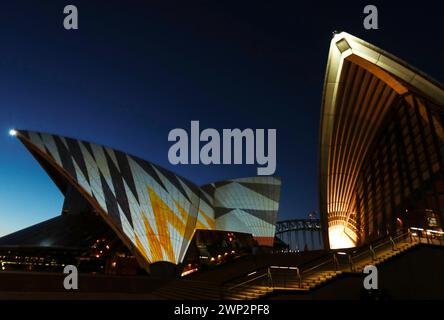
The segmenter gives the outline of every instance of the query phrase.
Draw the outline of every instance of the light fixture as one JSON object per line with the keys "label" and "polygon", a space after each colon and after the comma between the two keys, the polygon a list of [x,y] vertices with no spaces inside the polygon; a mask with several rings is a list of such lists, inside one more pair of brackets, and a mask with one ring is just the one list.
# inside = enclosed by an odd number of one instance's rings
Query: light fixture
{"label": "light fixture", "polygon": [[10,131],[9,129],[9,135],[12,136],[16,136],[17,135],[17,131],[15,129],[11,129]]}

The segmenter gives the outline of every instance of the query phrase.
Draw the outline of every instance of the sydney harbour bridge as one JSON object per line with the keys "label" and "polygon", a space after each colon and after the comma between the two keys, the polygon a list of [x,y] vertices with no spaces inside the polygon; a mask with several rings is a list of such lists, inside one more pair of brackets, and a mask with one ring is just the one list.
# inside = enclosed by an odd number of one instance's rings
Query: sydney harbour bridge
{"label": "sydney harbour bridge", "polygon": [[320,220],[316,218],[314,213],[310,213],[308,219],[297,219],[281,221],[277,222],[276,227],[276,236],[288,246],[288,251],[318,250],[323,248],[321,228]]}

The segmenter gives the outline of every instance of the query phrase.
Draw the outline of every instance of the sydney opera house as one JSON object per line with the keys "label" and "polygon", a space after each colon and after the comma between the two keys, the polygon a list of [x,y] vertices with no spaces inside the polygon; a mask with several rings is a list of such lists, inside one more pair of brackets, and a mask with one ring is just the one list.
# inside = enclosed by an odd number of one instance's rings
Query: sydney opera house
{"label": "sydney opera house", "polygon": [[[19,130],[13,132],[40,164],[65,196],[61,216],[0,238],[0,257],[2,268],[26,270],[58,270],[66,264],[75,264],[84,272],[98,272],[109,274],[169,273],[202,275],[203,281],[178,280],[155,297],[169,299],[208,298],[212,291],[214,298],[259,298],[275,293],[302,299],[350,297],[359,299],[362,292],[362,272],[368,264],[376,265],[386,291],[398,298],[432,297],[442,299],[444,231],[444,87],[425,74],[390,54],[364,41],[346,33],[335,33],[330,45],[322,99],[319,144],[319,210],[324,249],[317,252],[267,252],[257,259],[252,253],[261,254],[278,242],[275,236],[281,185],[280,178],[269,176],[234,179],[199,186],[159,166],[128,154],[106,147],[57,135]],[[228,273],[212,268],[210,276],[197,272],[236,258],[239,253],[250,259],[251,264],[237,260]]]}
{"label": "sydney opera house", "polygon": [[320,209],[324,225],[328,227],[328,237],[326,232],[323,241],[332,248],[351,247],[369,243],[379,238],[396,233],[409,227],[421,227],[429,230],[442,231],[444,216],[444,127],[444,90],[441,84],[392,55],[364,41],[345,33],[339,33],[334,36],[331,43],[325,80],[321,115],[319,163]]}
{"label": "sydney opera house", "polygon": [[[36,269],[35,259],[41,259],[48,269],[71,263],[82,266],[82,271],[96,271],[124,273],[138,267],[149,272],[187,263],[192,271],[198,262],[217,263],[231,255],[257,247],[273,247],[275,226],[279,204],[281,180],[277,177],[256,177],[227,180],[199,186],[159,166],[131,155],[96,144],[44,133],[16,130],[15,134],[45,170],[65,197],[61,216],[4,237],[0,239],[0,253],[15,248],[13,255],[17,256],[17,247],[21,253],[14,264]],[[50,261],[40,257],[50,255]]]}

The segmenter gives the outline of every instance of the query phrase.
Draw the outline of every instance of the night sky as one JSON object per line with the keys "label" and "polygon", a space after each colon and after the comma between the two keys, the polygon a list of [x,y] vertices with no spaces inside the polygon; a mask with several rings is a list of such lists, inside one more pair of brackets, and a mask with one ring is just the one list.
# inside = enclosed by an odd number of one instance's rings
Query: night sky
{"label": "night sky", "polygon": [[[256,165],[173,166],[168,163],[167,152],[172,143],[167,141],[168,132],[175,127],[189,130],[190,120],[200,120],[201,128],[277,128],[277,174],[284,179],[279,219],[305,218],[310,210],[318,211],[317,162],[319,119],[325,68],[331,36],[334,30],[346,31],[391,52],[444,83],[442,11],[437,1],[419,1],[414,5],[373,2],[378,7],[380,29],[368,31],[363,28],[363,8],[369,1],[329,1],[325,3],[314,1],[183,1],[175,3],[166,1],[66,1],[8,1],[0,4],[0,180],[0,236],[60,214],[63,197],[51,180],[17,139],[8,136],[9,129],[16,128],[55,133],[102,144],[136,155],[165,167],[199,184],[230,178],[256,175]],[[79,8],[79,30],[67,31],[63,27],[63,7],[70,3]]]}

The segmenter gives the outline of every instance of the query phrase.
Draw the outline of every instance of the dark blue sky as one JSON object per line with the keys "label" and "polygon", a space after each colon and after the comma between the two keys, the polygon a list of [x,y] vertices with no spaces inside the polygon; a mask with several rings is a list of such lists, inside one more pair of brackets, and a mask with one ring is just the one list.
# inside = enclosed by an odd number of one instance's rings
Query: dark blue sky
{"label": "dark blue sky", "polygon": [[[167,140],[168,132],[175,127],[188,128],[191,120],[200,120],[201,128],[277,128],[277,174],[284,178],[280,219],[306,216],[309,211],[318,209],[317,174],[317,155],[320,107],[326,60],[332,31],[343,30],[362,38],[400,57],[442,82],[444,78],[442,20],[440,7],[434,2],[421,1],[412,6],[373,2],[378,6],[381,30],[367,31],[362,28],[363,10],[368,1],[335,2],[301,1],[183,1],[175,3],[166,1],[13,1],[0,4],[0,130],[0,202],[0,236],[59,214],[63,199],[56,187],[18,141],[6,135],[13,127],[61,134],[110,146],[155,162],[198,183],[256,174],[256,166],[173,166],[168,163],[167,152],[171,144]],[[74,3],[79,8],[79,31],[63,30],[63,6]]]}

